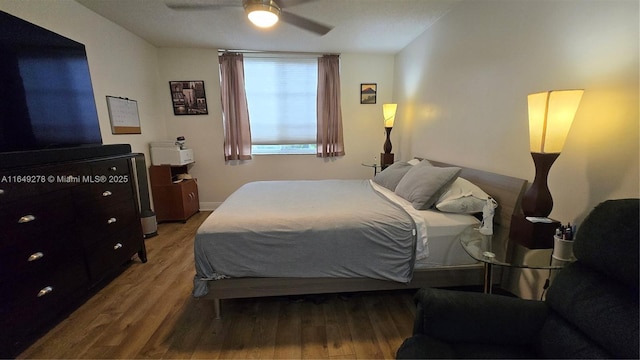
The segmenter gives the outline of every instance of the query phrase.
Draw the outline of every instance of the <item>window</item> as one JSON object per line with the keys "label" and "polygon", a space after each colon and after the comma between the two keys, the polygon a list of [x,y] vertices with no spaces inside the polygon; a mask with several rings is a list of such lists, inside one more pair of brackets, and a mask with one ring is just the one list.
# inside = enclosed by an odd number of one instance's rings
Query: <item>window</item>
{"label": "window", "polygon": [[317,58],[275,57],[254,57],[244,56],[245,86],[251,126],[252,150],[253,154],[316,154],[316,129]]}

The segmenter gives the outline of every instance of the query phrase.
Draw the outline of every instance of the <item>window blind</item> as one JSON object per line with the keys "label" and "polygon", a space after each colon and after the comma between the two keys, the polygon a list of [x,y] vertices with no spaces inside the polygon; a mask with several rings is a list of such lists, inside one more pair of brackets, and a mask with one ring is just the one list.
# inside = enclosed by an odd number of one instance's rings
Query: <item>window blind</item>
{"label": "window blind", "polygon": [[251,127],[252,145],[303,144],[316,144],[316,104],[317,82],[317,58],[282,58],[262,57],[258,58],[244,57],[245,84]]}

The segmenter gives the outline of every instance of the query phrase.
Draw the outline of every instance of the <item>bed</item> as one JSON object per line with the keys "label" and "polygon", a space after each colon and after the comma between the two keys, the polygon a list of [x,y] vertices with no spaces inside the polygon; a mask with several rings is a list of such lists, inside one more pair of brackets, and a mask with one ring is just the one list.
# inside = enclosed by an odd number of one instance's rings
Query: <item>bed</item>
{"label": "bed", "polygon": [[[246,184],[233,194],[203,222],[196,235],[194,251],[196,269],[193,296],[214,299],[216,318],[220,317],[221,299],[402,289],[412,288],[481,285],[484,280],[483,266],[466,255],[460,245],[460,237],[483,236],[478,230],[481,225],[479,216],[444,212],[433,208],[435,201],[430,193],[432,203],[416,205],[415,201],[423,201],[407,181],[409,176],[401,175],[390,185],[384,183],[392,173],[388,171],[385,179],[373,181],[367,180],[271,181]],[[456,178],[465,179],[480,188],[499,204],[493,217],[493,235],[489,238],[495,248],[506,247],[510,220],[526,187],[526,180],[429,160],[411,163],[403,173],[419,175],[417,166],[429,165],[447,177],[440,187],[436,198],[448,189]],[[405,164],[394,164],[394,171]],[[401,186],[405,193],[399,197]]]}

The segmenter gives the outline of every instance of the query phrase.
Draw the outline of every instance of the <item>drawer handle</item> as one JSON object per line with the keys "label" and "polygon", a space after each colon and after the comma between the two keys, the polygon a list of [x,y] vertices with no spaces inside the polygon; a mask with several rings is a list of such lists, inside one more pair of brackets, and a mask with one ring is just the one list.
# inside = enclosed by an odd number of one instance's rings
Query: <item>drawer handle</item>
{"label": "drawer handle", "polygon": [[117,221],[117,219],[113,217],[109,219],[108,219],[107,223],[109,224],[116,223]]}
{"label": "drawer handle", "polygon": [[41,297],[46,295],[52,292],[54,287],[48,286],[42,289],[38,292],[37,297]]}
{"label": "drawer handle", "polygon": [[113,249],[116,250],[117,250],[123,247],[124,246],[120,243],[116,243],[118,244],[114,245]]}
{"label": "drawer handle", "polygon": [[109,172],[110,171],[114,172],[117,171],[117,167],[115,166],[113,166],[109,168]]}
{"label": "drawer handle", "polygon": [[36,219],[35,216],[31,215],[24,215],[26,216],[22,216],[18,221],[18,223],[27,223],[35,220]]}
{"label": "drawer handle", "polygon": [[28,262],[32,262],[40,259],[45,256],[44,255],[42,252],[37,252],[35,253],[30,255],[27,260]]}

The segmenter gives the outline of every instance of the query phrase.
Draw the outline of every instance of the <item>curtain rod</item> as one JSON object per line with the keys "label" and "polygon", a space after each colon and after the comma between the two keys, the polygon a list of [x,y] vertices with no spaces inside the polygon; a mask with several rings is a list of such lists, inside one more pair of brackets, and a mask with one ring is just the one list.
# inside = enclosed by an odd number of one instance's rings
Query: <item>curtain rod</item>
{"label": "curtain rod", "polygon": [[254,54],[259,55],[259,54],[270,55],[304,55],[315,56],[334,55],[339,56],[342,54],[336,53],[330,53],[310,52],[288,51],[273,51],[251,50],[227,49],[218,49],[218,53],[221,54],[229,52],[230,53]]}

